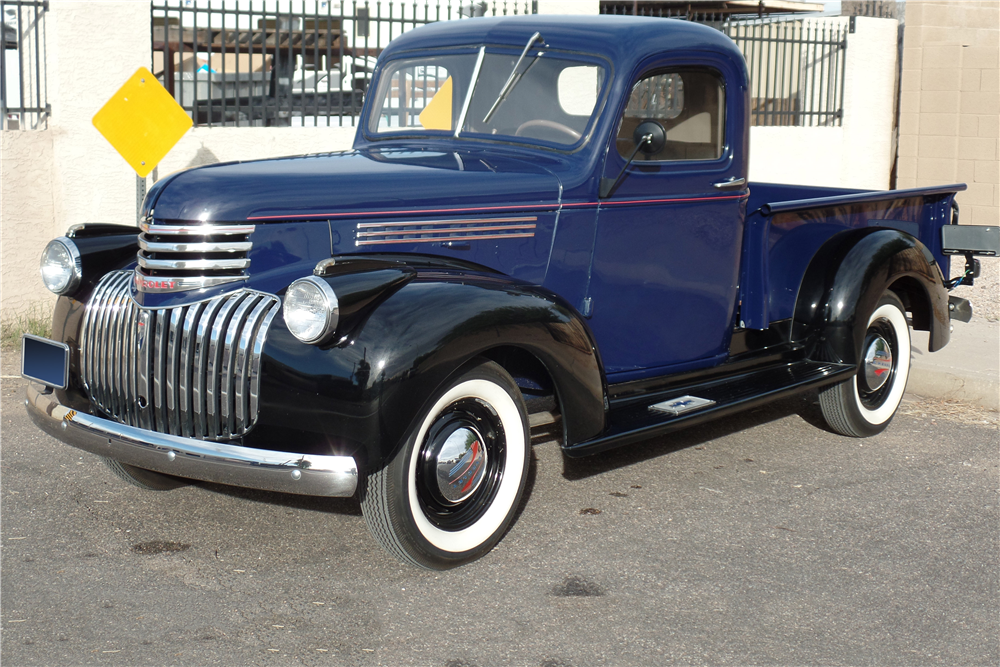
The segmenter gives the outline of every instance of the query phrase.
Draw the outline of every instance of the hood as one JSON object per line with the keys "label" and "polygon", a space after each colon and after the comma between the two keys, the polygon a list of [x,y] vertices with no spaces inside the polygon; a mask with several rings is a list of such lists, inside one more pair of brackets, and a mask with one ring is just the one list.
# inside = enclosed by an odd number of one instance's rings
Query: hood
{"label": "hood", "polygon": [[549,171],[524,159],[491,153],[390,149],[374,149],[214,165],[183,171],[157,183],[145,201],[157,221],[239,222],[246,221],[332,219],[357,215],[459,211],[493,205],[508,207],[558,204],[560,194],[560,181]]}

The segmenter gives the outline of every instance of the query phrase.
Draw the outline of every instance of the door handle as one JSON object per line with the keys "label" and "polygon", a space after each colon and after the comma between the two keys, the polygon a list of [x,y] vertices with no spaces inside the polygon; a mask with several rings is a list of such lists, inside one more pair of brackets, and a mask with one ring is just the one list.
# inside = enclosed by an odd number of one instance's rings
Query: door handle
{"label": "door handle", "polygon": [[721,181],[713,183],[713,187],[717,189],[728,189],[745,186],[746,178],[741,178],[731,177],[731,178]]}

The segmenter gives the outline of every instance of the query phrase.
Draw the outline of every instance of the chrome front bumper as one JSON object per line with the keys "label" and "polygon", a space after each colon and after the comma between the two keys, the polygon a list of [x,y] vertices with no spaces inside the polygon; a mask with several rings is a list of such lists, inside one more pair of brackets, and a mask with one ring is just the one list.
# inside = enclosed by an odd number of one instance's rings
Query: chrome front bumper
{"label": "chrome front bumper", "polygon": [[52,393],[42,393],[35,384],[29,384],[25,403],[30,417],[45,432],[74,447],[136,467],[190,479],[248,488],[314,496],[339,497],[353,496],[357,488],[358,472],[354,458],[346,456],[308,455],[256,449],[153,432],[78,412],[60,404]]}

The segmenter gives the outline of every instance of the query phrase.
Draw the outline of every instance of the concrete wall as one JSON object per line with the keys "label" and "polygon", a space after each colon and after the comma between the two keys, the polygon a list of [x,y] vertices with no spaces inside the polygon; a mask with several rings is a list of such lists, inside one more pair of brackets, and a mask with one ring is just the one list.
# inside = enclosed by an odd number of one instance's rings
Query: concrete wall
{"label": "concrete wall", "polygon": [[0,132],[0,197],[0,265],[2,272],[0,291],[4,311],[22,312],[41,302],[49,304],[56,298],[43,288],[38,270],[39,258],[47,242],[58,234],[54,226],[54,201],[52,183],[53,146],[51,130],[37,131],[14,131]]}
{"label": "concrete wall", "polygon": [[[892,150],[893,98],[897,60],[897,20],[880,19],[857,17],[854,34],[849,32],[845,68],[843,125],[838,127],[751,127],[750,181],[869,189],[887,189],[894,155]],[[826,19],[847,24],[848,19]]]}
{"label": "concrete wall", "polygon": [[566,14],[589,15],[595,15],[599,14],[599,0],[538,0],[538,14]]}
{"label": "concrete wall", "polygon": [[[338,127],[298,128],[276,127],[242,128],[231,127],[209,128],[193,128],[187,133],[161,162],[157,170],[158,178],[162,178],[174,171],[217,162],[255,159],[346,150],[352,147],[356,130],[354,126]],[[132,216],[134,220],[134,202]]]}
{"label": "concrete wall", "polygon": [[898,184],[900,188],[965,181],[970,189],[958,195],[962,223],[994,225],[1000,223],[1000,71],[1000,6],[999,0],[954,2],[910,0],[906,7],[900,125]]}

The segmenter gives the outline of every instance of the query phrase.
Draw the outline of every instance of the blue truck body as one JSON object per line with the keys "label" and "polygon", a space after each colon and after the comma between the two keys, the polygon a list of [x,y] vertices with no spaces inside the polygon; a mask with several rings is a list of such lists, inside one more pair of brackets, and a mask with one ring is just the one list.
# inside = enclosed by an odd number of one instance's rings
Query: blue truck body
{"label": "blue truck body", "polygon": [[[749,89],[745,61],[733,42],[715,30],[686,22],[622,17],[539,17],[534,15],[433,24],[396,38],[380,57],[351,151],[212,165],[172,174],[156,183],[145,199],[141,234],[103,225],[83,226],[64,239],[80,257],[78,281],[61,293],[52,336],[68,348],[68,386],[29,391],[29,411],[43,430],[103,457],[125,479],[154,487],[182,477],[319,496],[359,494],[372,533],[390,552],[420,566],[449,568],[486,554],[510,524],[527,475],[528,426],[552,426],[569,456],[592,453],[714,418],[798,391],[821,391],[833,430],[867,436],[887,426],[905,386],[909,349],[907,323],[930,332],[932,351],[948,343],[950,324],[942,227],[955,222],[953,198],[965,185],[886,192],[749,183]],[[563,86],[564,72],[584,76],[588,111],[574,115],[545,97]],[[300,317],[322,329],[314,338],[298,329]],[[460,435],[470,443],[453,457]]]}

